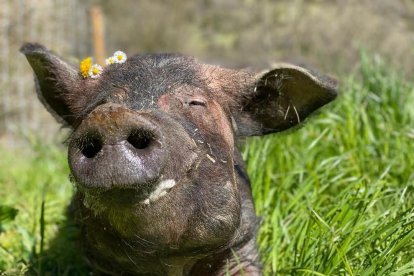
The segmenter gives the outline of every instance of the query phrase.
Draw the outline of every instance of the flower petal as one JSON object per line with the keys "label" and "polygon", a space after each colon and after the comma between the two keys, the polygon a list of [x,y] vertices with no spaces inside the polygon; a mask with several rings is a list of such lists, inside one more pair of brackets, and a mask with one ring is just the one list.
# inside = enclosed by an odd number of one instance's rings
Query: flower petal
{"label": "flower petal", "polygon": [[126,61],[127,57],[125,53],[121,51],[116,51],[113,56],[113,57],[115,61],[115,63],[124,63]]}

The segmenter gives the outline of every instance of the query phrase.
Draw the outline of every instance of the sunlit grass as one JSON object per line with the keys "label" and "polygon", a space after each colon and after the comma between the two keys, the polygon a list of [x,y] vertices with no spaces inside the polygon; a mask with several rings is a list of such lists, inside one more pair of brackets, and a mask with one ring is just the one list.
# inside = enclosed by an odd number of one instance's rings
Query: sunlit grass
{"label": "sunlit grass", "polygon": [[245,151],[245,157],[248,161],[248,169],[252,182],[257,211],[262,217],[262,225],[259,237],[265,270],[268,274],[291,275],[401,275],[414,274],[414,160],[412,156],[414,152],[414,89],[379,61],[363,57],[361,70],[352,77],[344,81],[341,90],[341,95],[336,102],[312,120],[303,128],[293,133],[252,140]]}
{"label": "sunlit grass", "polygon": [[[43,275],[47,272],[53,275],[63,275],[67,273],[82,271],[83,264],[80,260],[80,254],[76,250],[73,240],[77,233],[77,229],[66,223],[66,208],[70,200],[72,192],[72,184],[69,182],[65,148],[56,146],[44,145],[39,140],[31,140],[32,150],[8,150],[3,147],[0,151],[1,155],[0,162],[0,206],[4,206],[0,210],[0,271],[5,271],[6,275],[22,275],[30,270],[30,274]],[[13,222],[7,212],[1,212],[5,208],[10,210],[10,207],[18,211]],[[53,244],[54,249],[44,252]]]}
{"label": "sunlit grass", "polygon": [[[251,139],[244,151],[244,156],[248,161],[248,172],[252,181],[257,213],[262,217],[258,242],[261,249],[265,275],[414,275],[414,157],[414,92],[413,87],[379,61],[363,56],[361,68],[352,75],[342,79],[341,95],[335,102],[305,124],[303,128],[291,133]],[[0,149],[0,207],[0,246],[0,270],[9,275],[18,275],[27,272],[36,275],[83,275],[89,273],[73,245],[78,229],[67,223],[65,209],[70,200],[72,187],[68,179],[65,148],[45,145],[40,141],[33,140],[33,151]]]}

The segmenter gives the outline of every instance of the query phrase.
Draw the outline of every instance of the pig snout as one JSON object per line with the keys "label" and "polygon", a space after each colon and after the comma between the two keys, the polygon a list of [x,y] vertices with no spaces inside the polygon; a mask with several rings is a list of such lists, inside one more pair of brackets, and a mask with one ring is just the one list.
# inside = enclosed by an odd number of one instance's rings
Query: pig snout
{"label": "pig snout", "polygon": [[163,146],[163,138],[157,125],[149,119],[149,113],[136,112],[116,104],[104,104],[95,109],[86,117],[75,131],[69,144],[69,164],[74,178],[78,186],[87,190],[102,191],[113,189],[132,189],[145,196],[159,180],[166,162],[166,152]]}

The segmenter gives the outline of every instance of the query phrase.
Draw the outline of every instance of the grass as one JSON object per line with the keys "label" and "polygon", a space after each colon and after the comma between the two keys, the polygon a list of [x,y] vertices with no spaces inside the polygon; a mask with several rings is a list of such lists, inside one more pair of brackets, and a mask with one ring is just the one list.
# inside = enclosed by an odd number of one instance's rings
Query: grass
{"label": "grass", "polygon": [[[74,248],[72,241],[78,231],[66,223],[65,209],[70,200],[73,188],[68,179],[68,169],[64,147],[44,145],[39,141],[31,140],[33,151],[12,151],[1,148],[0,172],[0,271],[8,275],[21,275],[27,273],[35,275],[45,275],[47,271],[52,275],[62,275],[73,272],[81,272],[84,266]],[[52,245],[53,249],[45,252],[44,247],[49,249]]]}
{"label": "grass", "polygon": [[243,155],[248,160],[248,172],[254,185],[257,212],[262,216],[263,222],[259,237],[259,243],[263,253],[265,270],[269,274],[276,273],[281,275],[414,275],[414,159],[412,155],[414,151],[414,88],[402,80],[396,73],[392,72],[380,60],[372,60],[363,55],[361,69],[353,76],[344,81],[341,97],[320,116],[295,133],[252,140]]}
{"label": "grass", "polygon": [[[303,128],[290,133],[250,139],[242,154],[248,161],[248,172],[252,181],[257,213],[263,218],[258,239],[266,275],[414,275],[414,157],[414,87],[380,61],[363,55],[360,69],[342,80],[341,95],[336,102],[309,121]],[[65,220],[65,208],[70,199],[72,187],[69,182],[64,148],[45,145],[34,139],[31,143],[34,147],[33,154],[29,155],[23,151],[17,153],[1,148],[0,171],[0,269],[7,275],[17,275],[26,273],[34,275],[83,275],[88,273],[79,253],[72,246],[78,231]]]}

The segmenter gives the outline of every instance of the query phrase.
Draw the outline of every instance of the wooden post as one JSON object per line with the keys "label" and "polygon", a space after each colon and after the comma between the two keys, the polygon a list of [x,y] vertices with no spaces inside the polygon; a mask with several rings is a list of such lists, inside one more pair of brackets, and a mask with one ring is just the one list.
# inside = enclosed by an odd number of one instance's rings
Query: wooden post
{"label": "wooden post", "polygon": [[103,65],[104,65],[104,61],[106,56],[105,42],[104,35],[104,25],[103,14],[102,10],[100,6],[92,6],[90,10],[90,15],[92,26],[93,40],[93,44],[95,59],[98,64]]}

